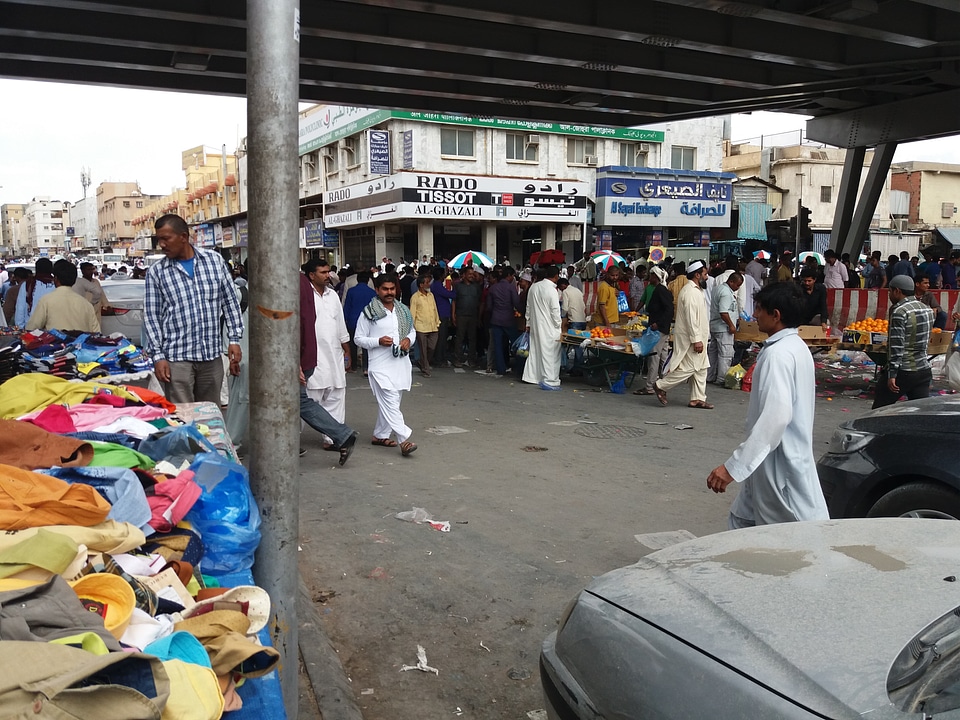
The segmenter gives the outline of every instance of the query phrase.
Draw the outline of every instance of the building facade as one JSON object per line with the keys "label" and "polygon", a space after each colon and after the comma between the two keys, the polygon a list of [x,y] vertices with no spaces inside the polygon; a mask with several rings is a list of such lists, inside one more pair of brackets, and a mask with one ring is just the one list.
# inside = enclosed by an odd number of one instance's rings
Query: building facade
{"label": "building facade", "polygon": [[7,203],[0,206],[0,230],[2,253],[4,257],[13,257],[18,256],[22,253],[21,248],[23,241],[23,227],[22,223],[24,210],[24,204]]}
{"label": "building facade", "polygon": [[67,228],[67,238],[71,244],[71,249],[76,252],[94,252],[100,248],[99,235],[99,229],[96,197],[86,197],[73,204],[70,210],[70,224]]}
{"label": "building facade", "polygon": [[43,196],[33,198],[24,208],[22,224],[26,227],[21,248],[23,254],[46,256],[52,256],[69,252],[66,229],[69,225],[69,204]]}
{"label": "building facade", "polygon": [[98,227],[101,244],[105,247],[117,249],[127,249],[132,246],[135,236],[133,221],[136,216],[141,213],[151,198],[142,194],[137,182],[103,182],[97,188],[96,194]]}
{"label": "building facade", "polygon": [[895,165],[891,171],[891,187],[895,190],[909,193],[909,198],[906,218],[909,230],[928,230],[939,227],[960,227],[960,165],[954,164],[926,162],[907,162]]}

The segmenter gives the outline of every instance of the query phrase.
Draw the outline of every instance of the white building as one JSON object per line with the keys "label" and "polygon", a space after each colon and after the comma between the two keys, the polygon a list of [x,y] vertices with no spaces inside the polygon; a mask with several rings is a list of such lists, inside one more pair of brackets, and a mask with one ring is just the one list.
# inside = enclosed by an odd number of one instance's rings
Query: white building
{"label": "white building", "polygon": [[73,230],[72,234],[68,232],[68,237],[71,241],[72,251],[95,250],[99,249],[99,233],[96,197],[86,197],[74,203],[70,209],[70,226]]}
{"label": "white building", "polygon": [[22,224],[26,227],[23,250],[28,253],[36,253],[42,256],[51,256],[68,251],[66,229],[69,224],[69,204],[43,196],[34,198],[25,205]]}
{"label": "white building", "polygon": [[[300,114],[301,197],[310,209],[304,223],[304,245],[339,249],[339,262],[371,264],[383,258],[448,257],[465,250],[480,250],[497,259],[520,263],[536,250],[560,247],[571,261],[590,233],[597,194],[597,169],[608,165],[628,172],[633,168],[720,171],[728,118],[710,118],[638,128],[619,128],[335,106],[317,106]],[[241,195],[245,188],[241,159]]]}

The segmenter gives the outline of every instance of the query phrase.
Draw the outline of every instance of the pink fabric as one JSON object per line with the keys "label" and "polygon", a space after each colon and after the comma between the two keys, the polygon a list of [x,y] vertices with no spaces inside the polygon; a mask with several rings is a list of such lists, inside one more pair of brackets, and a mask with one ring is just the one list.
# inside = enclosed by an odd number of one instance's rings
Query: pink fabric
{"label": "pink fabric", "polygon": [[168,532],[185,517],[202,493],[202,488],[193,481],[194,472],[190,470],[185,470],[176,477],[156,484],[152,490],[153,495],[148,495],[147,499],[152,511],[152,517],[148,524],[157,532]]}
{"label": "pink fabric", "polygon": [[77,431],[73,421],[65,406],[56,404],[48,406],[41,411],[34,414],[35,416],[25,421],[52,433],[62,434],[75,432]]}
{"label": "pink fabric", "polygon": [[[147,421],[166,416],[167,412],[161,408],[150,406],[132,406],[117,408],[105,405],[81,403],[64,409],[72,420],[77,431],[88,431],[108,424],[122,417],[133,417]],[[49,408],[29,414],[19,419],[32,422]]]}

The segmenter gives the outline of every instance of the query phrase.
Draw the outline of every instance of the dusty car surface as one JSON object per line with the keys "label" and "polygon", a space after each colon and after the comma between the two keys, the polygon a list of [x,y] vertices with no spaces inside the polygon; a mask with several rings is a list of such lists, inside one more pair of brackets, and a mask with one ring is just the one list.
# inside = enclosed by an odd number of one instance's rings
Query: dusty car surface
{"label": "dusty car surface", "polygon": [[781,524],[722,533],[681,543],[644,557],[636,564],[599,577],[580,593],[542,646],[540,674],[549,717],[563,720],[605,718],[708,718],[718,720],[749,718],[872,718],[960,718],[960,523],[942,523],[924,519],[879,518]]}
{"label": "dusty car surface", "polygon": [[832,518],[899,516],[960,519],[960,465],[957,460],[957,448],[960,441],[960,395],[940,395],[920,400],[903,402],[875,410],[841,424],[832,437],[828,450],[819,460],[817,466],[822,489]]}

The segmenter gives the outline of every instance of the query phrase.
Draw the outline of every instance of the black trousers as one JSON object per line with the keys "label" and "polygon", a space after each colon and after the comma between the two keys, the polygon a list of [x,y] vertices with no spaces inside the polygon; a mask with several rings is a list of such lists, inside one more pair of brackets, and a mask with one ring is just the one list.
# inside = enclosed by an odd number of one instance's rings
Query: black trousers
{"label": "black trousers", "polygon": [[874,409],[894,404],[904,395],[911,400],[926,398],[930,395],[930,387],[932,380],[932,370],[928,368],[920,371],[899,371],[896,376],[896,382],[899,388],[899,393],[889,390],[886,369],[878,376],[875,400],[873,405]]}

